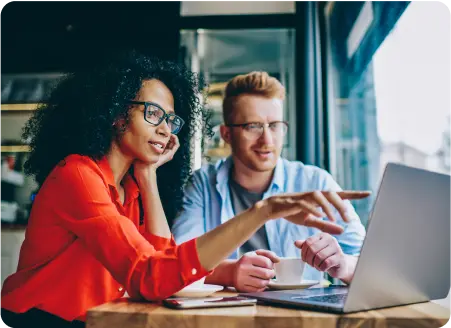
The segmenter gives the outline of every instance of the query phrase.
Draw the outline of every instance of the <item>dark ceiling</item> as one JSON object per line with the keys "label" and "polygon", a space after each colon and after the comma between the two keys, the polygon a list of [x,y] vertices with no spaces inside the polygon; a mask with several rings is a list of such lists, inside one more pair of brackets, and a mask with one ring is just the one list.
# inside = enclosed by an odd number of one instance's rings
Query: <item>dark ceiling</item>
{"label": "dark ceiling", "polygon": [[110,53],[132,48],[169,59],[176,59],[179,40],[179,32],[180,2],[167,2],[10,2],[3,9],[1,17],[1,39],[2,73],[46,72],[65,71],[87,68]]}

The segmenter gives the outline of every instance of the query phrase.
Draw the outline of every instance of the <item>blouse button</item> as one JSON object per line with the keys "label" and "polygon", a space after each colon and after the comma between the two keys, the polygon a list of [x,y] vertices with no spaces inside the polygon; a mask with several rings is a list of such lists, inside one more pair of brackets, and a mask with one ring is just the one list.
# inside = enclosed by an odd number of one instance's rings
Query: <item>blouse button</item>
{"label": "blouse button", "polygon": [[124,288],[121,286],[118,288],[119,293],[120,292],[122,292]]}
{"label": "blouse button", "polygon": [[194,267],[191,272],[193,274],[191,275],[196,275],[197,273],[197,271]]}

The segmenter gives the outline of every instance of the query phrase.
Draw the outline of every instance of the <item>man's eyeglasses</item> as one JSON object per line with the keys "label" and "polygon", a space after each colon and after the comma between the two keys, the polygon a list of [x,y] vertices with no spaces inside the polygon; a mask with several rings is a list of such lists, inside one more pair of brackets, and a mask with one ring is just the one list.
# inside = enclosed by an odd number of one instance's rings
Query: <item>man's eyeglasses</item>
{"label": "man's eyeglasses", "polygon": [[172,134],[177,134],[181,129],[185,122],[182,118],[174,114],[170,113],[169,114],[162,108],[157,104],[150,102],[133,101],[129,101],[130,104],[145,105],[144,116],[145,121],[146,121],[154,126],[159,126],[165,119],[170,129]]}
{"label": "man's eyeglasses", "polygon": [[247,138],[255,140],[261,137],[266,126],[274,136],[281,137],[285,136],[288,130],[288,122],[282,121],[276,121],[268,123],[252,122],[240,124],[227,124],[226,127],[241,127],[244,133]]}

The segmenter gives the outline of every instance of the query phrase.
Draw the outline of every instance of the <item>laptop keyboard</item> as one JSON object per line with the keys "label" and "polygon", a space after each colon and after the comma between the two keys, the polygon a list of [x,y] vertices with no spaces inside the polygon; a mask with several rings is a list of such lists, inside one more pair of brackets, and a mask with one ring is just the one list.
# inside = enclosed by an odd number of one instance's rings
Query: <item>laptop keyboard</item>
{"label": "laptop keyboard", "polygon": [[322,302],[331,303],[343,303],[346,299],[347,295],[346,293],[344,294],[335,294],[318,296],[304,297],[299,297],[297,298],[302,299],[308,301]]}

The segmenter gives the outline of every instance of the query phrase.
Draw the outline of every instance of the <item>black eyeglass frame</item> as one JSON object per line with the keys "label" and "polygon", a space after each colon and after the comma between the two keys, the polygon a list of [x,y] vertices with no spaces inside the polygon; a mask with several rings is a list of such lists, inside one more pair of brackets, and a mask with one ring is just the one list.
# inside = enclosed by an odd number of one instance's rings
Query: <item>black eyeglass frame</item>
{"label": "black eyeglass frame", "polygon": [[[185,123],[185,121],[179,116],[175,114],[171,113],[167,113],[162,107],[155,103],[151,102],[134,101],[130,101],[127,103],[137,105],[144,105],[145,108],[144,113],[144,120],[150,124],[154,126],[158,126],[159,125],[165,120],[168,125],[169,125],[169,119],[175,117],[179,119],[181,123],[178,129],[179,130],[171,131],[171,133],[175,135],[179,133]],[[164,114],[160,119],[158,123],[149,122],[146,116],[146,115],[150,107],[150,106],[154,106],[161,110]]]}

